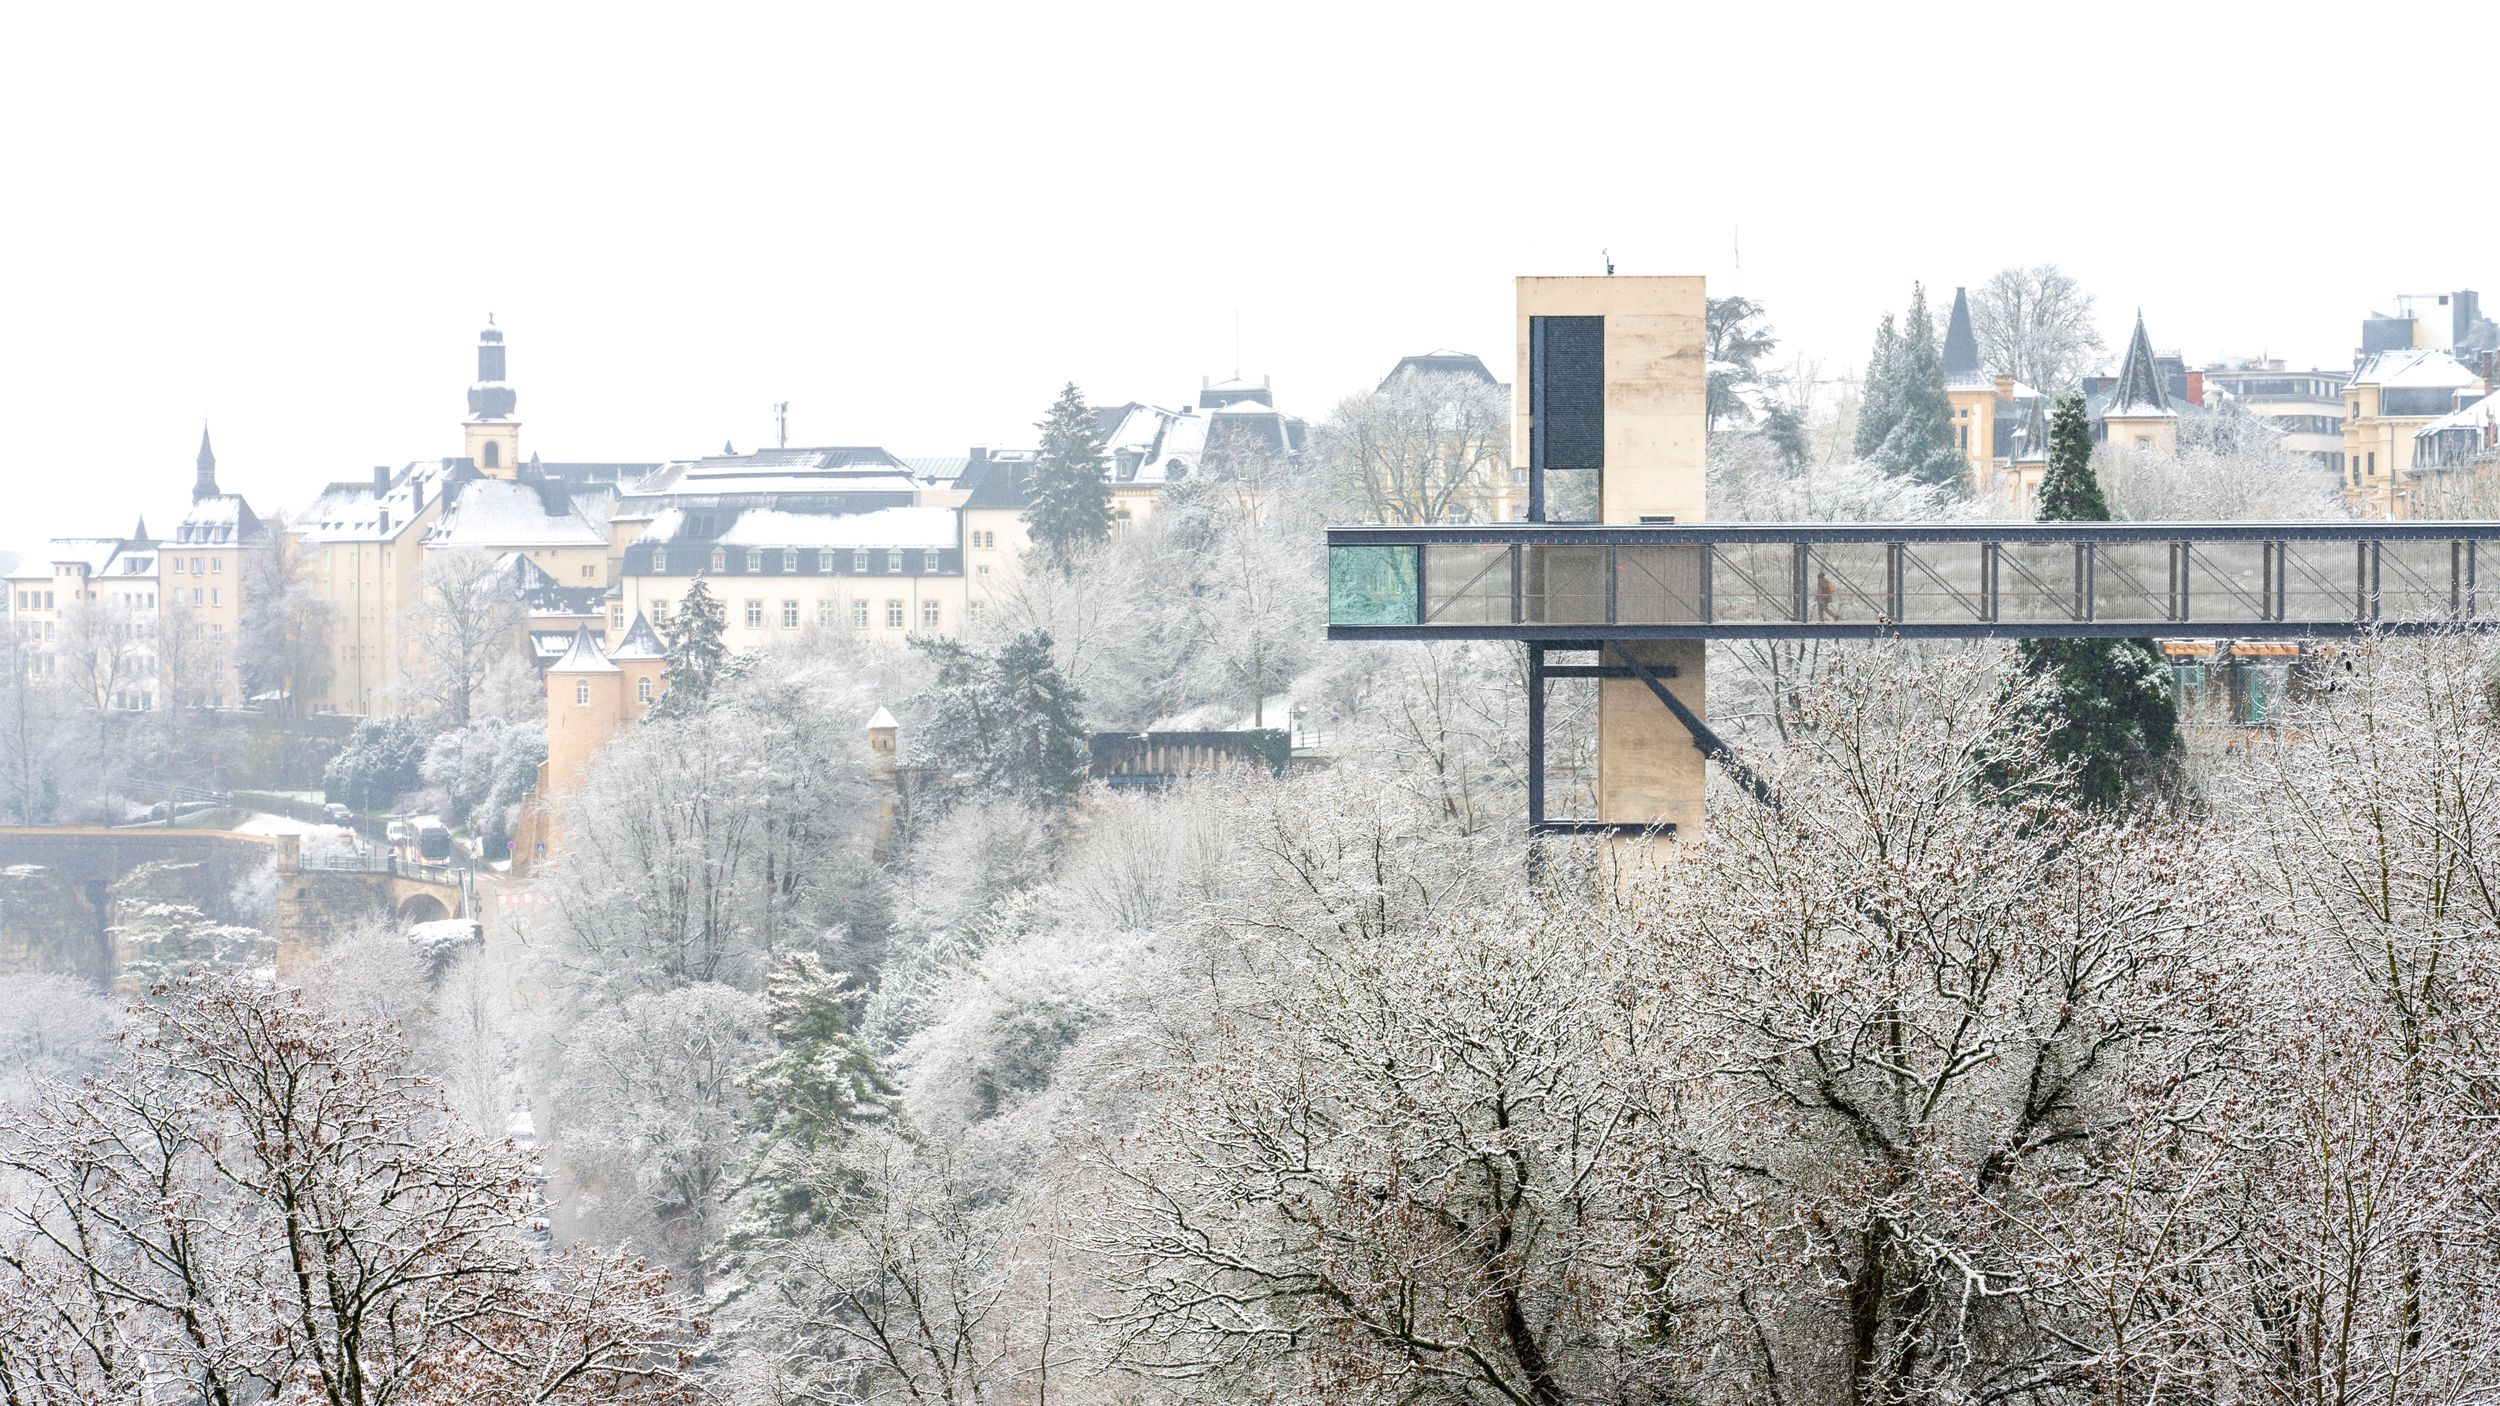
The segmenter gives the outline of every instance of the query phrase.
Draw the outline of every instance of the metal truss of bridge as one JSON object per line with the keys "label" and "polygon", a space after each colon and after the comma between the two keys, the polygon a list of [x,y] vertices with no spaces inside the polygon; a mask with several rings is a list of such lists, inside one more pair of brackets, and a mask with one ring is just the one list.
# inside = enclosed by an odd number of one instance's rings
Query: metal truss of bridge
{"label": "metal truss of bridge", "polygon": [[2500,626],[2500,523],[1663,525],[1573,526],[1537,523],[1486,527],[1341,527],[1328,530],[1331,639],[1507,639],[1528,645],[1529,827],[1533,835],[1672,833],[1674,826],[1546,814],[1546,683],[1560,678],[1637,680],[1675,717],[1704,756],[1717,759],[1763,803],[1777,801],[1701,718],[1664,684],[1676,670],[1642,660],[1632,646],[1649,640],[2070,637],[2202,634],[2244,638],[2294,638]]}
{"label": "metal truss of bridge", "polygon": [[1334,527],[1328,530],[1331,639],[1503,639],[1594,649],[1616,641],[1678,639],[2075,637],[2196,634],[2243,638],[2291,638],[2500,626],[2500,522],[2347,522],[2282,524],[2068,523],[1942,524]]}

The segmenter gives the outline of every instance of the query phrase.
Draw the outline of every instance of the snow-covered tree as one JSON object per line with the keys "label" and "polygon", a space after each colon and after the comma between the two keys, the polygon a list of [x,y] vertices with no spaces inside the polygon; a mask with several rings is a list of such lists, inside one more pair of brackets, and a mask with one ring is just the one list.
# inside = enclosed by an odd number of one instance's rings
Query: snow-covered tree
{"label": "snow-covered tree", "polygon": [[[1922,285],[1915,285],[1909,311],[1886,366],[1887,383],[1880,400],[1886,420],[1880,442],[1865,457],[1887,472],[1944,489],[1962,484],[1966,464],[1954,446],[1951,408],[1945,394],[1939,340]],[[1868,411],[1880,404],[1872,386],[1867,397]]]}
{"label": "snow-covered tree", "polygon": [[402,627],[411,654],[399,677],[398,689],[449,727],[466,726],[477,707],[488,677],[501,660],[520,651],[526,614],[511,574],[494,556],[474,548],[429,551],[418,577],[416,595],[404,611]]}
{"label": "snow-covered tree", "polygon": [[360,721],[346,743],[324,768],[324,796],[362,812],[389,809],[403,796],[421,786],[427,745],[414,720],[402,714]]}
{"label": "snow-covered tree", "polygon": [[537,771],[546,759],[546,731],[542,708],[540,717],[512,721],[488,716],[433,738],[419,770],[424,781],[445,791],[447,815],[470,830],[491,857],[503,855],[523,802],[535,785]]}
{"label": "snow-covered tree", "polygon": [[1080,390],[1071,382],[1064,387],[1037,428],[1042,435],[1024,514],[1034,553],[1050,567],[1064,572],[1083,552],[1109,539],[1112,525],[1109,488],[1105,475],[1104,449],[1100,432]]}
{"label": "snow-covered tree", "polygon": [[[2017,652],[2022,673],[2050,682],[2039,702],[2052,753],[2071,768],[2071,784],[2084,804],[2110,808],[2162,781],[2180,745],[2175,697],[2167,667],[2151,639],[2037,639],[2021,640]],[[2039,518],[2043,521],[2108,521],[2112,515],[2092,468],[2092,444],[2082,395],[2071,391],[2058,399],[2052,418],[2051,462],[2040,488]]]}
{"label": "snow-covered tree", "polygon": [[318,548],[308,539],[289,536],[283,517],[265,522],[266,532],[247,543],[242,563],[241,599],[249,603],[240,620],[235,660],[245,699],[272,698],[268,711],[290,716],[300,711],[300,699],[319,696],[328,686],[332,672],[330,642],[337,611],[320,593],[315,558]]}
{"label": "snow-covered tree", "polygon": [[1081,700],[1056,667],[1048,635],[1030,631],[1005,641],[993,653],[943,638],[923,637],[912,641],[935,665],[935,678],[910,707],[912,747],[920,765],[970,777],[978,788],[1048,803],[1066,803],[1083,784],[1088,758]]}
{"label": "snow-covered tree", "polygon": [[2009,376],[2051,396],[2078,387],[2082,377],[2097,365],[2106,351],[2095,322],[2093,296],[2053,263],[1999,270],[1970,295],[1971,320],[1983,367],[1991,375]]}
{"label": "snow-covered tree", "polygon": [[715,688],[738,672],[724,642],[726,623],[725,607],[712,593],[703,575],[697,574],[677,608],[661,626],[669,686],[647,715],[664,718],[686,716],[706,708]]}
{"label": "snow-covered tree", "polygon": [[621,1403],[674,1406],[697,1399],[689,1368],[699,1332],[658,1275],[626,1257],[598,1253],[534,1261],[521,1232],[531,1208],[518,1158],[454,1129],[425,1083],[403,1072],[404,1050],[386,1033],[315,1014],[289,993],[245,979],[176,982],[145,1010],[120,1068],[76,1090],[55,1087],[30,1111],[0,1115],[0,1166],[21,1186],[0,1223],[0,1377],[13,1401],[38,1406],[174,1399],[450,1406],[450,1402]]}
{"label": "snow-covered tree", "polygon": [[2093,462],[2115,518],[2131,521],[2217,522],[2330,520],[2350,517],[2334,472],[2319,465],[2309,454],[2285,449],[2281,432],[2249,415],[2234,412],[2221,414],[2192,434],[2183,431],[2176,453],[2161,453],[2103,444]]}
{"label": "snow-covered tree", "polygon": [[63,770],[68,765],[69,728],[57,690],[38,671],[41,654],[12,622],[0,629],[0,819],[17,826],[48,824],[55,819],[63,792]]}
{"label": "snow-covered tree", "polygon": [[1776,378],[1761,369],[1760,362],[1779,346],[1777,336],[1765,320],[1767,313],[1758,301],[1738,295],[1708,298],[1705,323],[1705,351],[1708,363],[1705,392],[1706,412],[1711,430],[1743,428],[1755,424],[1770,407],[1756,403],[1776,387]]}
{"label": "snow-covered tree", "polygon": [[1901,416],[1898,391],[1899,363],[1903,354],[1901,337],[1892,314],[1887,311],[1879,323],[1862,378],[1861,396],[1854,425],[1852,452],[1856,460],[1871,461]]}
{"label": "snow-covered tree", "polygon": [[1375,390],[1342,399],[1312,431],[1312,453],[1325,479],[1328,501],[1340,512],[1360,520],[1389,523],[1434,523],[1482,517],[1509,470],[1511,404],[1504,389],[1475,377],[1442,372],[1397,375]]}
{"label": "snow-covered tree", "polygon": [[24,1104],[46,1083],[72,1081],[102,1068],[122,1023],[120,1007],[87,982],[69,975],[22,971],[11,975],[0,995],[0,1105]]}

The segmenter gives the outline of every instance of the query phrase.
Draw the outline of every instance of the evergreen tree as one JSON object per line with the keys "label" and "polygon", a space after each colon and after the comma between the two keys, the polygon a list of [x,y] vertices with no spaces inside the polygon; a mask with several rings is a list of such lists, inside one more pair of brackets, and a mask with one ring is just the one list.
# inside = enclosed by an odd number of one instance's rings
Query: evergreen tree
{"label": "evergreen tree", "polygon": [[1811,448],[1804,422],[1795,408],[1785,403],[1775,403],[1766,410],[1762,418],[1760,431],[1773,447],[1786,467],[1792,471],[1803,468],[1811,456]]}
{"label": "evergreen tree", "polygon": [[1068,383],[1037,428],[1042,432],[1039,459],[1031,480],[1029,502],[1024,514],[1033,547],[1048,563],[1064,572],[1085,549],[1108,540],[1112,519],[1104,448],[1091,412],[1076,384]]}
{"label": "evergreen tree", "polygon": [[1753,414],[1744,392],[1768,390],[1776,378],[1763,375],[1758,363],[1778,346],[1776,335],[1762,320],[1766,313],[1760,304],[1740,295],[1707,299],[1705,324],[1708,367],[1706,375],[1706,412],[1710,429],[1738,428],[1752,422]]}
{"label": "evergreen tree", "polygon": [[[2119,807],[2132,791],[2160,780],[2181,746],[2171,677],[2153,640],[2133,639],[2027,639],[2017,648],[2020,665],[2029,675],[2053,677],[2043,722],[2052,754],[2073,766],[2077,799],[2087,805],[2105,809]],[[2109,521],[2112,514],[2091,466],[2092,442],[2082,395],[2071,391],[2057,399],[2052,420],[2050,464],[2042,482],[2039,515],[2041,521]]]}
{"label": "evergreen tree", "polygon": [[1893,316],[1888,311],[1880,321],[1865,373],[1853,441],[1853,456],[1862,461],[1872,460],[1898,417],[1894,387],[1899,341]]}
{"label": "evergreen tree", "polygon": [[1056,667],[1047,633],[1027,630],[990,655],[954,640],[915,637],[911,646],[932,657],[937,677],[915,700],[914,750],[922,765],[971,776],[984,789],[1051,804],[1066,804],[1084,783],[1088,757],[1080,694]]}
{"label": "evergreen tree", "polygon": [[1921,285],[1915,285],[1911,308],[1888,367],[1888,407],[1892,420],[1869,460],[1885,471],[1938,487],[1959,487],[1965,479],[1965,462],[1955,445],[1952,410],[1945,391],[1939,339]]}
{"label": "evergreen tree", "polygon": [[730,674],[734,665],[725,648],[725,607],[710,593],[705,577],[697,574],[679,606],[659,628],[665,650],[668,687],[650,711],[660,717],[684,717],[704,710],[715,687]]}
{"label": "evergreen tree", "polygon": [[731,1243],[781,1240],[838,1225],[858,1190],[860,1178],[844,1157],[850,1136],[859,1125],[888,1117],[899,1105],[898,1096],[863,1039],[852,1030],[847,1012],[853,994],[843,974],[827,970],[813,954],[793,953],[782,958],[767,981],[765,1022],[777,1052],[745,1081],[763,1126],[753,1183],[757,1194]]}

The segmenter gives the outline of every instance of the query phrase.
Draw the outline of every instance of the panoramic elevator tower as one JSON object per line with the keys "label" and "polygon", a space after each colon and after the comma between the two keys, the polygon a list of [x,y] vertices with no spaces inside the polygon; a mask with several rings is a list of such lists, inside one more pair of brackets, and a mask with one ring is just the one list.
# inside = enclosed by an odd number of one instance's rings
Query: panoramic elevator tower
{"label": "panoramic elevator tower", "polygon": [[[1702,277],[1583,276],[1516,279],[1518,359],[1514,445],[1526,445],[1531,522],[1620,525],[1700,524],[1706,520],[1706,295]],[[1699,835],[1703,813],[1705,759],[1687,725],[1661,704],[1648,682],[1604,652],[1592,670],[1599,680],[1596,820],[1621,827],[1671,826],[1686,838]],[[1617,589],[1609,556],[1600,549],[1542,552],[1522,591],[1553,601],[1600,592],[1610,604]],[[1705,641],[1638,640],[1621,646],[1698,719],[1705,716]],[[1540,662],[1540,676],[1561,674]]]}

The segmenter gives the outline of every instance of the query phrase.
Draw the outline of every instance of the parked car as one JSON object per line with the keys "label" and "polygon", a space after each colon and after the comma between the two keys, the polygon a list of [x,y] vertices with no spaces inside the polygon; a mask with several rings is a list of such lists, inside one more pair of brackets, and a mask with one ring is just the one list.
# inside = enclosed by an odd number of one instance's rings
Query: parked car
{"label": "parked car", "polygon": [[324,815],[333,823],[344,825],[351,824],[354,818],[354,813],[349,807],[341,803],[331,802],[324,805]]}

